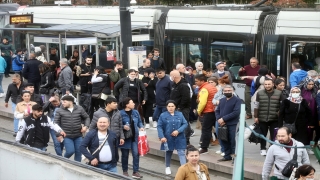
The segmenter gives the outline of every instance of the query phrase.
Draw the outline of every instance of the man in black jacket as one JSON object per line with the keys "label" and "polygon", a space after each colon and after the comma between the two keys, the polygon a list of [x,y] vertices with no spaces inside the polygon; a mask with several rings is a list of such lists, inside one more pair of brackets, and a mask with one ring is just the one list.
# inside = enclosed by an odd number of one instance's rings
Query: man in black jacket
{"label": "man in black jacket", "polygon": [[175,70],[173,71],[171,71],[170,76],[174,83],[173,83],[170,96],[170,100],[174,100],[176,102],[177,106],[177,110],[181,112],[187,121],[188,122],[188,126],[185,131],[187,141],[187,145],[190,145],[190,141],[189,141],[191,134],[191,130],[189,120],[189,114],[191,102],[190,95],[190,89],[188,85],[188,83],[185,79],[181,77],[179,71]]}
{"label": "man in black jacket", "polygon": [[158,48],[154,48],[153,51],[154,55],[151,61],[151,67],[154,69],[162,68],[162,69],[166,70],[166,68],[165,64],[164,59],[159,56],[160,54],[159,50]]}
{"label": "man in black jacket", "polygon": [[39,65],[43,63],[35,58],[35,54],[34,53],[30,53],[29,59],[24,65],[24,67],[22,71],[23,77],[28,80],[29,83],[33,83],[34,85],[35,93],[37,94],[39,93],[39,89],[41,78],[41,76],[39,70]]}
{"label": "man in black jacket", "polygon": [[60,59],[58,55],[56,54],[57,50],[55,47],[51,47],[50,50],[50,60],[53,60],[54,61],[57,68],[61,67],[60,66],[60,62],[59,64]]}
{"label": "man in black jacket", "polygon": [[[61,98],[62,103],[62,107],[56,110],[55,116],[54,119],[55,124],[57,124],[63,129],[66,134],[65,138],[64,139],[64,144],[66,151],[66,152],[63,157],[70,158],[74,153],[74,160],[81,162],[81,158],[80,145],[82,141],[82,137],[83,135],[87,130],[90,124],[90,120],[88,115],[82,107],[74,104],[74,99],[73,97],[69,95],[65,95],[65,96]],[[62,137],[61,136],[57,138],[60,142],[62,141]]]}
{"label": "man in black jacket", "polygon": [[[40,94],[35,94],[34,91],[34,84],[32,83],[25,83],[24,85],[24,89],[25,91],[29,91],[31,95],[30,100],[37,103],[38,104],[42,106],[43,106],[43,102],[42,98]],[[17,99],[17,103],[22,102],[23,100],[20,94],[19,96],[18,94]]]}

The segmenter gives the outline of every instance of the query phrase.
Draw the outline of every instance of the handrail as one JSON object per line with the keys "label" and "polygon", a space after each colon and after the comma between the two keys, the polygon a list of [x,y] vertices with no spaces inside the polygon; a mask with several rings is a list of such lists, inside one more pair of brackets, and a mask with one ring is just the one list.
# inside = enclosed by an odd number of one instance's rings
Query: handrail
{"label": "handrail", "polygon": [[235,151],[236,156],[234,165],[233,174],[233,178],[231,179],[235,180],[244,179],[244,141],[245,115],[245,104],[241,104],[241,109],[239,126],[238,137],[235,137],[238,139],[236,143],[236,153]]}

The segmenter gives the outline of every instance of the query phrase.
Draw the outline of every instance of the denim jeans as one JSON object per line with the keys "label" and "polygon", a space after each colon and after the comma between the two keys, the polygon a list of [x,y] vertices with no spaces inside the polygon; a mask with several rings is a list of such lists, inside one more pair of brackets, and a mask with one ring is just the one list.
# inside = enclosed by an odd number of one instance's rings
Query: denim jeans
{"label": "denim jeans", "polygon": [[64,142],[63,143],[65,147],[66,151],[64,155],[64,157],[69,158],[74,154],[74,160],[80,162],[81,162],[81,158],[80,145],[82,141],[82,137],[70,138],[66,138],[68,137],[64,138]]}
{"label": "denim jeans", "polygon": [[162,113],[168,110],[167,109],[166,107],[162,107],[157,105],[155,108],[153,115],[153,121],[158,121],[159,118],[161,114]]}
{"label": "denim jeans", "polygon": [[[222,143],[222,139],[221,141],[218,137],[216,137],[218,140],[221,148],[220,149],[221,152],[224,152],[224,147]],[[218,136],[218,134],[219,125],[218,121],[216,121],[215,126],[215,131]]]}
{"label": "denim jeans", "polygon": [[[182,166],[182,165],[186,164],[186,162],[185,149],[177,149],[178,156],[180,161],[180,165]],[[171,159],[173,152],[174,151],[166,151],[165,154],[165,163],[166,167],[170,167]]]}
{"label": "denim jeans", "polygon": [[56,137],[56,132],[52,129],[50,129],[50,133],[54,144],[54,148],[57,155],[62,156],[62,152],[64,147],[64,144],[59,142]]}
{"label": "denim jeans", "polygon": [[103,164],[99,163],[97,166],[97,168],[103,169],[107,171],[117,173],[117,164],[112,163],[108,164]]}
{"label": "denim jeans", "polygon": [[2,82],[4,74],[2,73],[0,73],[0,93],[4,93],[2,86]]}
{"label": "denim jeans", "polygon": [[[131,145],[131,150],[133,159],[133,172],[138,172],[139,170],[139,161],[138,146],[137,142],[132,142]],[[129,151],[130,149],[125,149],[121,148],[121,158],[122,168],[123,172],[127,172],[128,171],[128,167]]]}
{"label": "denim jeans", "polygon": [[228,141],[224,141],[224,140],[221,141],[224,147],[225,152],[224,150],[225,155],[224,158],[227,159],[232,159],[231,154],[235,154],[236,140],[235,142],[236,130],[236,126],[238,125],[234,124],[236,125],[227,125],[228,131]]}
{"label": "denim jeans", "polygon": [[[17,133],[18,131],[19,126],[18,128],[19,125],[19,119],[15,118],[14,119],[14,132]],[[16,104],[12,102],[12,112],[14,113],[16,108]]]}

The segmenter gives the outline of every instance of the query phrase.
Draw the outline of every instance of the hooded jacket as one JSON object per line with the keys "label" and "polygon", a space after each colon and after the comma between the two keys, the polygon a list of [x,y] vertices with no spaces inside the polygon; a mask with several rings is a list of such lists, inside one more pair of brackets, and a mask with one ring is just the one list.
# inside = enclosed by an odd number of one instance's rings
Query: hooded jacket
{"label": "hooded jacket", "polygon": [[12,70],[15,71],[21,71],[23,69],[23,65],[25,62],[21,59],[21,55],[19,55],[17,54],[12,60]]}

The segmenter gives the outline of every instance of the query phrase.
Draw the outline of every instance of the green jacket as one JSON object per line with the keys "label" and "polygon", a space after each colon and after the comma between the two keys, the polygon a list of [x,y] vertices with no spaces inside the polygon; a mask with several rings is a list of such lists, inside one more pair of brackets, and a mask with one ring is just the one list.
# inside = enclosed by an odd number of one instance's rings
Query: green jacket
{"label": "green jacket", "polygon": [[[116,83],[122,78],[124,77],[121,77],[119,73],[113,70],[110,72],[110,73],[109,77],[112,82]],[[125,77],[128,75],[128,71],[129,70],[125,69]]]}
{"label": "green jacket", "polygon": [[258,113],[255,113],[255,117],[258,117],[259,122],[263,122],[278,121],[278,115],[280,107],[280,104],[282,100],[282,92],[278,90],[275,89],[274,91],[269,94],[267,94],[266,90],[261,90],[257,92],[257,96],[256,100],[259,104],[258,110],[256,111],[254,111]]}
{"label": "green jacket", "polygon": [[0,45],[1,53],[4,53],[3,57],[4,56],[10,56],[11,58],[11,53],[12,51],[12,55],[15,51],[14,47],[10,44],[9,43],[5,44],[1,43]]}

